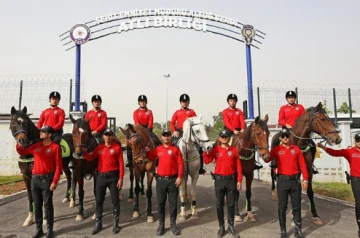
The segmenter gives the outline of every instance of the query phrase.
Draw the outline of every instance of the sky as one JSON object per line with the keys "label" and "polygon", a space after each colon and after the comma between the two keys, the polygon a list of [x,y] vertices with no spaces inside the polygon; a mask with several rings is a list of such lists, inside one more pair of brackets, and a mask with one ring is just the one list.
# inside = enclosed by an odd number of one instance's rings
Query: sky
{"label": "sky", "polygon": [[[75,1],[17,1],[3,0],[0,10],[1,43],[0,48],[0,75],[33,74],[66,74],[75,76],[75,50],[66,51],[59,39],[59,35],[79,23],[84,23],[106,14],[138,9],[152,8],[183,8],[213,13],[236,19],[243,23],[252,25],[267,34],[260,49],[252,49],[253,82],[275,80],[279,82],[296,81],[305,83],[332,83],[353,84],[358,81],[360,56],[360,0],[334,1],[329,0],[305,1],[296,1],[264,0],[260,1],[200,0],[166,1],[162,0],[108,1],[79,0]],[[204,123],[212,123],[212,117],[227,107],[226,98],[229,93],[237,94],[240,102],[247,99],[247,82],[245,52],[245,45],[240,42],[208,33],[172,28],[168,29],[155,29],[135,30],[120,34],[116,34],[82,45],[81,79],[84,93],[80,96],[81,100],[90,101],[92,95],[99,94],[103,99],[103,108],[109,115],[117,118],[117,126],[132,122],[132,113],[137,107],[137,97],[144,93],[148,98],[148,106],[153,112],[155,121],[164,123],[166,118],[170,119],[174,111],[179,108],[179,96],[183,93],[189,94],[191,99],[190,107],[203,116]],[[167,88],[164,74],[170,74]],[[168,115],[166,115],[166,97],[168,91]],[[47,95],[51,92],[43,92]]]}

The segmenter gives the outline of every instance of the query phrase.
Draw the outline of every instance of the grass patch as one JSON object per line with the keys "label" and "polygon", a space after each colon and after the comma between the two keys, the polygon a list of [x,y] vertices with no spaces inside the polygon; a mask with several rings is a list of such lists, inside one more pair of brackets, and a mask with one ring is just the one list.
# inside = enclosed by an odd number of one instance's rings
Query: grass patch
{"label": "grass patch", "polygon": [[345,183],[341,183],[335,182],[327,183],[313,182],[313,189],[316,195],[317,194],[343,200],[351,202],[355,202],[353,195],[351,187],[351,185]]}
{"label": "grass patch", "polygon": [[11,183],[12,183],[16,182],[21,181],[23,180],[22,176],[0,176],[0,185]]}

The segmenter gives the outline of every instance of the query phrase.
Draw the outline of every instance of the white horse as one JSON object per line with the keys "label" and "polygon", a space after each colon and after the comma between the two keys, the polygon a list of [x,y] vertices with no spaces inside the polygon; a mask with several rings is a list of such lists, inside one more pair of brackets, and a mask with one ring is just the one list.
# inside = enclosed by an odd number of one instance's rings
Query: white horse
{"label": "white horse", "polygon": [[191,190],[190,192],[192,201],[191,206],[192,214],[191,219],[200,219],[196,210],[196,184],[198,180],[199,176],[200,162],[200,156],[198,151],[195,145],[202,147],[204,151],[211,151],[212,146],[206,133],[205,126],[201,120],[201,116],[197,117],[192,117],[187,119],[183,124],[183,135],[180,139],[178,145],[183,157],[184,163],[184,171],[182,184],[180,188],[180,192],[181,210],[179,216],[180,221],[186,221],[185,203],[185,199],[189,199],[187,193],[187,184],[188,176],[192,177],[191,178]]}

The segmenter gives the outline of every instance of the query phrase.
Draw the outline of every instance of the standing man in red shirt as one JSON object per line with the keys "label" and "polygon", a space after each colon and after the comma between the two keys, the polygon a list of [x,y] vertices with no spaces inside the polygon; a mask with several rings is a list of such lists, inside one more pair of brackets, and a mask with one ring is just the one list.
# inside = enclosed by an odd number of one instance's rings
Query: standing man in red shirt
{"label": "standing man in red shirt", "polygon": [[95,95],[91,97],[92,106],[93,104],[93,109],[87,112],[85,116],[86,121],[87,120],[91,120],[89,122],[90,128],[92,135],[96,137],[97,138],[99,142],[103,142],[103,138],[102,137],[105,130],[107,126],[107,113],[103,110],[101,109],[102,99],[100,95]]}
{"label": "standing man in red shirt", "polygon": [[[181,106],[181,108],[174,113],[170,122],[170,128],[172,132],[173,139],[172,143],[176,146],[178,141],[183,135],[183,125],[184,121],[188,118],[197,116],[194,110],[189,108],[190,101],[190,97],[186,94],[182,94],[179,99]],[[206,169],[203,165],[202,149],[198,148],[200,156],[200,167],[199,174],[204,174],[206,173]]]}
{"label": "standing man in red shirt", "polygon": [[[270,157],[265,162],[267,163],[275,159],[277,160],[278,170],[278,181],[277,185],[278,197],[278,209],[279,221],[281,232],[281,238],[287,238],[286,223],[286,213],[289,195],[290,195],[295,226],[295,237],[300,238],[304,237],[301,230],[301,188],[306,191],[308,187],[308,174],[305,160],[302,153],[298,147],[292,144],[289,138],[290,136],[290,130],[283,128],[280,135],[281,144],[273,148],[270,152]],[[303,182],[300,184],[300,171],[303,177]]]}
{"label": "standing man in red shirt", "polygon": [[296,121],[301,115],[305,113],[305,111],[304,107],[300,104],[296,104],[295,102],[297,97],[296,92],[292,91],[288,91],[285,96],[288,103],[280,108],[279,113],[278,124],[282,126],[284,128],[291,129],[295,125]]}
{"label": "standing man in red shirt", "polygon": [[158,206],[159,218],[159,226],[157,230],[157,236],[163,236],[165,229],[165,212],[166,198],[168,197],[169,204],[170,208],[170,218],[171,230],[174,235],[179,235],[180,232],[176,225],[177,211],[177,202],[179,194],[179,187],[181,186],[184,168],[184,163],[179,148],[178,148],[171,144],[171,130],[165,129],[162,133],[162,139],[163,145],[156,147],[154,151],[152,151],[147,147],[145,148],[147,152],[148,159],[152,161],[158,156],[158,163],[156,179],[156,193]]}
{"label": "standing man in red shirt", "polygon": [[56,91],[52,91],[49,96],[50,108],[45,109],[41,114],[39,120],[37,124],[37,126],[39,129],[45,126],[49,126],[53,128],[54,129],[54,133],[52,135],[52,141],[58,144],[60,143],[62,136],[65,117],[65,113],[63,109],[59,107],[58,107],[61,97],[60,93]]}
{"label": "standing man in red shirt", "polygon": [[54,217],[53,196],[53,192],[56,188],[61,174],[62,168],[61,151],[59,145],[52,142],[51,137],[54,132],[54,128],[47,126],[40,129],[40,138],[42,141],[37,142],[26,148],[16,145],[17,152],[21,155],[33,154],[34,158],[34,164],[32,172],[31,186],[32,196],[34,202],[35,214],[36,231],[33,238],[38,238],[45,234],[42,228],[43,222],[43,214],[42,207],[44,203],[47,220],[47,232],[46,237],[50,238],[54,237],[53,229]]}
{"label": "standing man in red shirt", "polygon": [[224,216],[224,196],[226,195],[227,199],[228,213],[228,227],[227,231],[235,238],[240,238],[239,234],[235,230],[234,226],[235,210],[234,206],[235,204],[235,191],[241,189],[242,181],[242,169],[237,149],[229,145],[230,133],[228,130],[224,129],[219,132],[221,146],[214,146],[209,155],[205,152],[203,153],[205,164],[210,164],[215,158],[215,169],[213,177],[215,180],[215,193],[217,200],[217,214],[219,225],[219,229],[217,234],[219,238],[223,237],[225,235]]}
{"label": "standing man in red shirt", "polygon": [[344,157],[349,163],[350,167],[350,171],[351,185],[353,193],[355,200],[355,210],[356,220],[358,227],[358,237],[360,237],[360,133],[356,133],[354,137],[355,141],[355,145],[356,146],[345,149],[335,150],[327,147],[317,142],[317,146],[323,149],[327,153],[332,156],[340,157]]}
{"label": "standing man in red shirt", "polygon": [[114,139],[114,132],[110,129],[106,129],[103,134],[103,138],[105,143],[97,146],[93,152],[94,153],[89,154],[85,151],[84,158],[90,161],[98,158],[98,171],[96,187],[96,222],[92,232],[93,235],[99,233],[102,229],[102,221],[103,205],[105,198],[106,193],[106,189],[109,188],[112,202],[113,206],[113,226],[112,233],[117,234],[120,230],[118,225],[120,212],[119,191],[123,185],[124,169],[124,165],[122,151],[121,147]]}
{"label": "standing man in red shirt", "polygon": [[[144,95],[139,95],[138,100],[139,108],[133,112],[133,114],[134,124],[141,125],[147,129],[149,133],[151,138],[154,142],[156,147],[162,144],[158,137],[152,132],[153,128],[153,115],[152,111],[147,108],[147,97]],[[126,167],[131,167],[132,163],[132,152],[130,148],[131,147],[127,147],[127,158]]]}

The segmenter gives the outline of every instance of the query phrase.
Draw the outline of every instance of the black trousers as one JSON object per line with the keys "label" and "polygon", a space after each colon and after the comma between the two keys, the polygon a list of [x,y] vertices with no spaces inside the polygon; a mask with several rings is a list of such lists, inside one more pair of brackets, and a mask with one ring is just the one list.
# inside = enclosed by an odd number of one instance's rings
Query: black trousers
{"label": "black trousers", "polygon": [[52,182],[53,179],[51,177],[43,179],[39,179],[33,177],[31,181],[31,187],[32,197],[34,202],[35,214],[35,219],[37,226],[38,226],[42,227],[43,219],[43,210],[42,208],[44,204],[45,211],[45,215],[47,219],[48,226],[52,229],[54,218],[53,195],[53,191],[50,191],[50,186]]}
{"label": "black trousers", "polygon": [[217,214],[220,227],[224,225],[224,196],[226,195],[227,200],[228,212],[228,222],[231,226],[234,224],[235,212],[234,210],[236,189],[236,179],[235,178],[231,179],[215,179],[215,193],[217,200],[216,206],[217,208]]}
{"label": "black trousers", "polygon": [[360,178],[351,177],[351,184],[353,193],[355,200],[355,211],[356,219],[359,231],[360,231]]}
{"label": "black trousers", "polygon": [[113,206],[113,211],[120,211],[119,192],[117,185],[119,178],[118,176],[103,176],[100,172],[97,177],[96,190],[96,211],[100,213],[102,213],[102,209],[105,198],[106,193],[106,189],[109,188],[111,198]]}
{"label": "black trousers", "polygon": [[167,198],[168,198],[170,213],[170,218],[172,222],[176,222],[177,212],[177,202],[179,193],[179,189],[175,184],[176,178],[172,178],[167,180],[163,179],[156,178],[157,183],[156,184],[156,189],[157,203],[159,216],[159,220],[160,222],[164,222],[165,218],[165,207]]}
{"label": "black trousers", "polygon": [[52,141],[56,143],[56,144],[60,144],[61,138],[62,140],[63,129],[61,129],[56,131],[55,131],[53,135],[51,137]]}
{"label": "black trousers", "polygon": [[301,224],[301,185],[300,180],[296,179],[285,179],[280,176],[278,178],[277,188],[278,198],[278,212],[279,216],[285,217],[287,208],[289,194],[290,196],[292,207],[292,212],[295,220],[296,218]]}

